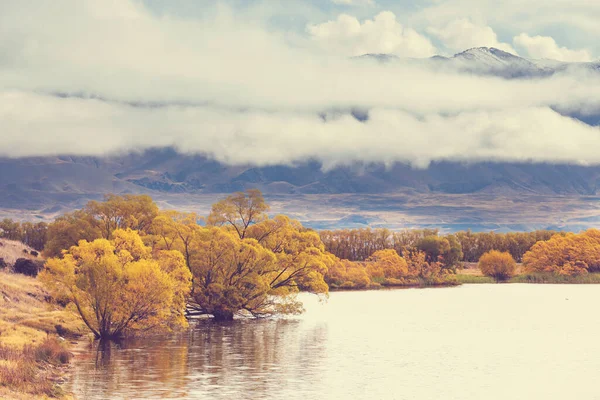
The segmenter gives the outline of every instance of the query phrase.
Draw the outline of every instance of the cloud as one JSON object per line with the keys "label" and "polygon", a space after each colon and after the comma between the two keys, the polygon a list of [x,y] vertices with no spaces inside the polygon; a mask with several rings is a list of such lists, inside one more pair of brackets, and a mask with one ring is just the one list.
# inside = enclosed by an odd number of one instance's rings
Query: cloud
{"label": "cloud", "polygon": [[436,50],[429,39],[410,28],[405,27],[396,20],[396,16],[392,12],[384,11],[375,16],[372,20],[366,20],[362,23],[355,17],[343,13],[335,20],[316,25],[308,25],[307,30],[314,42],[327,51],[350,56],[355,56],[370,53],[396,54],[405,57],[428,57],[434,55]]}
{"label": "cloud", "polygon": [[376,1],[372,0],[330,0],[335,4],[339,5],[354,6],[374,6]]}
{"label": "cloud", "polygon": [[[105,154],[171,145],[184,152],[203,153],[230,164],[251,163],[263,165],[318,159],[329,165],[357,161],[390,163],[398,160],[423,166],[432,160],[494,160],[599,163],[600,130],[559,114],[579,110],[600,116],[600,75],[571,72],[537,80],[507,80],[433,69],[414,61],[382,64],[374,61],[348,59],[342,51],[339,55],[323,54],[319,40],[283,33],[227,8],[215,9],[203,19],[156,16],[137,2],[116,1],[111,5],[106,2],[59,0],[35,3],[3,2],[0,9],[0,155],[13,157],[64,154]],[[365,47],[364,28],[389,27],[385,42],[397,43],[397,21],[388,14],[359,24],[357,41]],[[360,122],[349,113],[353,108],[368,114],[368,120]]]}
{"label": "cloud", "polygon": [[597,22],[600,18],[600,2],[585,0],[505,0],[501,1],[493,0],[438,0],[427,2],[422,2],[423,6],[418,8],[411,13],[409,19],[411,26],[418,28],[427,27],[443,27],[455,20],[466,19],[478,25],[493,27],[505,43],[523,31],[531,35],[552,33],[552,36],[560,43],[568,44],[568,47],[573,47],[572,43],[577,43],[577,46],[589,49],[595,58],[600,54],[600,44],[596,39],[600,33],[600,26]]}
{"label": "cloud", "polygon": [[559,47],[555,40],[551,37],[545,36],[536,36],[532,37],[525,33],[521,33],[520,35],[514,37],[513,41],[516,46],[525,50],[529,57],[536,59],[546,59],[569,62],[588,62],[592,60],[592,57],[589,51],[585,49],[579,50],[572,50],[565,47]]}
{"label": "cloud", "polygon": [[590,163],[600,163],[600,156],[596,150],[600,144],[600,129],[560,115],[546,107],[513,108],[489,112],[475,111],[443,116],[435,113],[418,116],[404,111],[381,108],[371,109],[368,122],[361,122],[347,114],[330,115],[324,118],[308,113],[247,111],[241,112],[204,107],[173,106],[154,109],[142,108],[119,104],[108,104],[98,100],[66,99],[27,93],[13,92],[0,95],[0,117],[4,123],[4,130],[12,133],[4,138],[0,152],[2,156],[44,155],[61,153],[99,155],[154,147],[173,146],[182,152],[203,153],[225,163],[262,165],[288,163],[314,158],[325,161],[325,167],[354,161],[371,162],[409,162],[417,166],[426,166],[431,160],[457,160],[548,161]]}
{"label": "cloud", "polygon": [[443,42],[446,47],[454,51],[462,51],[466,49],[477,47],[494,47],[513,54],[518,54],[511,45],[506,43],[501,43],[498,39],[497,35],[491,27],[475,24],[468,19],[464,18],[453,20],[441,28],[429,27],[426,31],[435,36]]}

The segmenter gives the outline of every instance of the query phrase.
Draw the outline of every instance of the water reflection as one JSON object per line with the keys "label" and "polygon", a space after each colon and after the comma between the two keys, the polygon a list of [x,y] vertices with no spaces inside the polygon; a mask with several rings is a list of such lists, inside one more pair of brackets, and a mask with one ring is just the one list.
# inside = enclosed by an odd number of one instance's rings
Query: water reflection
{"label": "water reflection", "polygon": [[325,324],[311,324],[301,320],[256,320],[220,323],[204,320],[194,324],[189,332],[171,337],[157,337],[125,341],[121,343],[96,343],[77,353],[76,362],[77,366],[72,385],[78,397],[88,399],[125,398],[198,398],[206,394],[212,398],[239,398],[244,393],[251,394],[251,398],[273,398],[269,394],[275,392],[283,385],[299,381],[319,379],[319,361],[327,342],[327,329]]}
{"label": "water reflection", "polygon": [[599,318],[595,317],[593,306],[600,301],[600,285],[474,285],[438,289],[333,293],[327,304],[320,304],[309,296],[304,299],[307,313],[296,320],[238,321],[224,324],[201,321],[187,333],[173,337],[138,340],[96,348],[82,349],[77,357],[70,389],[81,399],[140,399],[163,398],[212,399],[328,399],[380,399],[461,400],[600,399],[596,382],[600,364]]}

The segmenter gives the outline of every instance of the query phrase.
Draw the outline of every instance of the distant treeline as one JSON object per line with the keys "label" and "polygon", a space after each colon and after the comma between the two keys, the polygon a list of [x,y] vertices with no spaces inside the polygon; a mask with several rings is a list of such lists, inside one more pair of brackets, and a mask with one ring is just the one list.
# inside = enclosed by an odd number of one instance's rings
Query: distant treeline
{"label": "distant treeline", "polygon": [[[318,232],[327,251],[342,259],[353,261],[365,261],[378,250],[393,249],[401,255],[408,251],[420,250],[426,254],[429,262],[441,261],[448,267],[460,262],[477,262],[484,253],[494,250],[510,253],[517,262],[521,262],[524,254],[531,249],[536,242],[548,240],[557,233],[562,235],[566,233],[547,230],[539,230],[531,232],[498,233],[492,232],[474,233],[470,231],[463,231],[452,234],[440,235],[439,229],[416,229],[394,232],[384,228],[375,229],[365,228],[360,229],[325,230]],[[90,202],[85,209],[60,217],[53,223],[40,222],[36,223],[15,221],[11,219],[0,220],[0,238],[19,241],[39,251],[46,250],[49,256],[57,256],[68,244],[75,245],[77,239],[100,236],[106,238],[106,232],[97,233],[89,231],[103,231],[110,227],[101,227],[94,223],[94,215],[98,215],[105,203]],[[138,212],[145,217],[135,221],[134,227],[138,229],[151,222],[153,215],[148,215],[149,202],[137,202]],[[73,231],[71,243],[62,243],[51,231],[58,230],[64,231],[65,225],[69,225]],[[88,220],[87,224],[81,223]]]}
{"label": "distant treeline", "polygon": [[484,253],[494,250],[510,253],[517,262],[521,262],[524,254],[532,248],[535,243],[547,240],[559,232],[544,230],[530,232],[500,233],[489,232],[483,233],[474,233],[470,231],[463,231],[453,234],[441,235],[437,229],[419,229],[394,232],[387,229],[364,229],[325,230],[319,233],[327,250],[339,258],[354,261],[364,261],[377,251],[387,249],[394,249],[399,254],[403,254],[408,251],[419,250],[424,252],[429,260],[439,260],[448,265],[455,265],[457,261],[472,262],[477,262]]}
{"label": "distant treeline", "polygon": [[19,241],[38,251],[42,251],[46,245],[47,239],[48,224],[44,222],[33,223],[29,222],[25,222],[21,223],[7,218],[0,221],[0,238],[11,240]]}

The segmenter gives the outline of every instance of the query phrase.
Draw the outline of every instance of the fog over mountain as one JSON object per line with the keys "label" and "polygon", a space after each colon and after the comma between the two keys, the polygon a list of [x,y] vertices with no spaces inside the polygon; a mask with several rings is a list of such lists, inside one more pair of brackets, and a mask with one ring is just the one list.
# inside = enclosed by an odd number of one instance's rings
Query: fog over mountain
{"label": "fog over mountain", "polygon": [[[479,3],[488,20],[471,13],[470,0],[445,0],[433,5],[402,9],[403,2],[312,2],[219,1],[209,5],[140,1],[109,2],[62,0],[54,2],[0,3],[0,208],[67,209],[104,192],[196,195],[226,193],[255,186],[272,195],[411,194],[506,196],[596,196],[600,173],[600,68],[598,44],[580,32],[595,32],[596,27],[583,17],[560,22],[571,35],[549,36],[544,26],[547,8],[570,15],[560,2],[549,1],[535,15],[536,0],[528,0],[529,24],[521,22],[522,5],[509,3],[497,14],[493,1]],[[573,4],[581,15],[597,15],[600,11],[595,5]],[[463,10],[464,15],[448,14],[445,4],[453,10]]]}

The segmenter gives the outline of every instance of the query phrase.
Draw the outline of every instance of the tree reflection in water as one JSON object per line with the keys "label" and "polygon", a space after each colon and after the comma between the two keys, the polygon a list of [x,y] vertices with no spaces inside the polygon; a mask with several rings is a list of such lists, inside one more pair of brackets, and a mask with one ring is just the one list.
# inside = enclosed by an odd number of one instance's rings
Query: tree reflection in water
{"label": "tree reflection in water", "polygon": [[286,319],[267,320],[243,320],[221,323],[200,319],[188,332],[167,337],[142,338],[115,343],[96,343],[79,352],[76,357],[71,389],[79,397],[88,399],[121,398],[148,398],[155,397],[194,398],[206,395],[212,398],[236,396],[232,398],[269,398],[274,393],[279,393],[287,383],[302,381],[313,382],[320,379],[320,367],[327,344],[327,328],[325,324],[308,324],[302,320]]}

